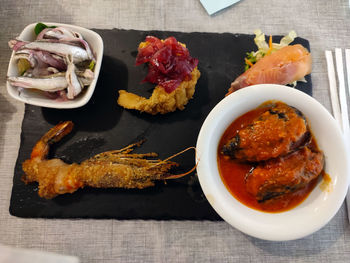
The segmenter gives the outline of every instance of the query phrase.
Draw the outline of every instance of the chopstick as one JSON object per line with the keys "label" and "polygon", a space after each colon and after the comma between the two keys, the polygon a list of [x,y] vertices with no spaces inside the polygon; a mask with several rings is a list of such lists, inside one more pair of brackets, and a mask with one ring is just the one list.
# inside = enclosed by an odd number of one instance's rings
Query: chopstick
{"label": "chopstick", "polygon": [[339,94],[341,113],[341,122],[343,133],[344,133],[347,145],[349,146],[348,141],[349,143],[348,139],[350,135],[349,121],[348,112],[347,100],[347,96],[345,88],[345,79],[343,66],[342,51],[339,47],[335,49],[336,61],[336,65],[338,77],[339,85]]}
{"label": "chopstick", "polygon": [[[335,74],[332,52],[330,51],[325,51],[328,73],[333,113],[335,118],[338,122],[343,131],[345,141],[345,145],[349,153],[350,139],[350,132],[348,110],[346,89],[345,88],[345,80],[343,64],[343,57],[341,48],[336,48],[335,51],[336,65],[337,73],[339,88],[339,98],[338,95]],[[350,50],[346,48],[345,52],[345,56],[347,75],[348,91],[350,95]],[[348,214],[348,219],[350,224],[350,190],[349,188],[346,199]],[[340,106],[338,105],[340,100]]]}
{"label": "chopstick", "polygon": [[[332,109],[334,117],[337,121],[341,120],[340,105],[339,106],[338,92],[336,82],[335,72],[333,59],[332,52],[327,50],[325,52],[327,64],[327,68],[329,81],[330,92],[331,98]],[[341,123],[338,124],[341,125]]]}

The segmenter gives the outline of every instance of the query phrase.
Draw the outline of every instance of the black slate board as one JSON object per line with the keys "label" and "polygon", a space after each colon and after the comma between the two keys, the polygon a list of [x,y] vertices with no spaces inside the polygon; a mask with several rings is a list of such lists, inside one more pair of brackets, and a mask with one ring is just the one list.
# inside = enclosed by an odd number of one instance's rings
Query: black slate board
{"label": "black slate board", "polygon": [[[50,158],[60,158],[67,162],[79,162],[101,152],[114,149],[119,149],[142,138],[148,139],[136,152],[143,153],[157,151],[162,159],[190,146],[195,146],[198,133],[203,122],[210,111],[224,96],[231,83],[243,70],[243,63],[246,52],[256,49],[252,35],[207,33],[192,33],[126,30],[113,30],[94,30],[103,37],[105,47],[103,62],[96,89],[90,102],[85,107],[69,110],[58,110],[26,105],[22,128],[20,149],[14,172],[13,188],[10,205],[10,213],[15,216],[22,217],[67,218],[97,218],[142,219],[213,220],[221,220],[205,199],[200,187],[195,173],[180,179],[157,183],[155,187],[141,190],[109,189],[97,189],[87,188],[79,190],[73,194],[66,194],[50,200],[39,198],[37,194],[37,185],[25,185],[20,179],[23,173],[21,167],[22,162],[29,157],[33,145],[43,134],[60,121],[71,120],[75,123],[75,131],[51,148]],[[145,39],[145,35],[154,35],[163,39],[169,36],[174,36],[188,47],[192,56],[199,59],[199,69],[201,73],[194,97],[183,111],[178,111],[164,115],[153,116],[123,109],[117,105],[118,89],[125,89],[148,97],[152,90],[152,85],[140,83],[147,74],[147,68],[142,66],[134,67],[138,44]],[[192,151],[175,160],[182,164],[179,172],[188,170],[194,166],[194,155]],[[311,95],[311,77],[307,76],[307,83],[299,83],[297,88]],[[309,48],[308,40],[298,38],[294,41]],[[274,41],[280,38],[275,36]]]}

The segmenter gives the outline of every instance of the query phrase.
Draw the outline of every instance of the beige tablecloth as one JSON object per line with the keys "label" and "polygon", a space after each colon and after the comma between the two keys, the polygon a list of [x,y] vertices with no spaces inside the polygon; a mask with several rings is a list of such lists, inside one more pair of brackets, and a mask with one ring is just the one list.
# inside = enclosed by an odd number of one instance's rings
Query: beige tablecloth
{"label": "beige tablecloth", "polygon": [[20,141],[20,130],[25,105],[10,98],[6,91],[5,83],[7,67],[11,52],[6,42],[20,33],[26,24],[39,21],[48,21],[74,24],[89,28],[118,28],[148,30],[155,29],[162,30],[245,33],[252,33],[257,27],[268,34],[284,34],[293,29],[297,31],[298,35],[310,41],[313,59],[313,67],[312,78],[314,90],[314,97],[330,110],[330,104],[324,50],[336,47],[350,47],[350,11],[347,0],[296,0],[292,1],[274,0],[267,1],[255,0],[245,0],[210,17],[205,11],[198,0],[162,0],[158,1],[116,0],[75,1],[61,0],[40,0],[34,1],[2,0],[0,4],[0,124],[0,243],[4,245],[36,249],[78,256],[84,262],[267,262],[350,262],[350,231],[346,210],[344,204],[337,214],[325,227],[314,234],[303,239],[289,242],[267,242],[244,235],[224,222],[172,221],[64,220],[22,219],[10,216],[8,210],[11,193],[13,172]]}

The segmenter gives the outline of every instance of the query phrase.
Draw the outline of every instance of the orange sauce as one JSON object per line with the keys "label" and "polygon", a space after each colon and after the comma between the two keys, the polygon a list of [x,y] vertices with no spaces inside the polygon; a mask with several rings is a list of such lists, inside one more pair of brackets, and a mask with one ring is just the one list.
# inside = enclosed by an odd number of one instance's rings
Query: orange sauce
{"label": "orange sauce", "polygon": [[[217,153],[217,161],[220,175],[226,187],[233,196],[240,202],[249,207],[260,211],[269,212],[283,212],[291,209],[303,202],[314,188],[319,180],[317,179],[311,181],[306,187],[295,192],[286,194],[274,199],[259,203],[253,195],[246,191],[245,179],[246,175],[253,166],[253,164],[241,163],[236,160],[224,155],[220,153],[221,149],[226,142],[236,134],[239,130],[243,128],[264,111],[266,110],[266,107],[261,107],[246,113],[235,120],[225,131],[219,143]],[[315,140],[312,140],[313,147],[317,147]],[[321,175],[317,178],[323,177]]]}
{"label": "orange sauce", "polygon": [[325,192],[331,192],[333,190],[332,185],[332,181],[331,177],[327,173],[323,173],[323,179],[321,184],[320,185],[321,190]]}

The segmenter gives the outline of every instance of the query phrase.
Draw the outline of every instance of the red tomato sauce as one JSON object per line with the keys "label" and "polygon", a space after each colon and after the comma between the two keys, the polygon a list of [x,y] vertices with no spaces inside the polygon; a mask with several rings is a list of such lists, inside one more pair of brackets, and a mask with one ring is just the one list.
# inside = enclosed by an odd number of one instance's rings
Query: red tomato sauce
{"label": "red tomato sauce", "polygon": [[[253,168],[252,164],[238,162],[238,161],[222,154],[220,152],[224,144],[231,138],[241,129],[251,122],[256,117],[266,110],[266,107],[261,107],[246,113],[235,120],[226,130],[220,140],[217,152],[217,161],[220,175],[226,187],[233,196],[244,205],[257,210],[267,212],[281,212],[289,210],[295,207],[304,201],[317,184],[318,178],[312,181],[304,188],[292,193],[285,194],[277,198],[272,199],[259,203],[253,195],[247,192],[245,182],[245,178],[248,172]],[[313,138],[312,143],[313,147],[317,147],[315,140]],[[321,176],[317,177],[321,179]]]}

